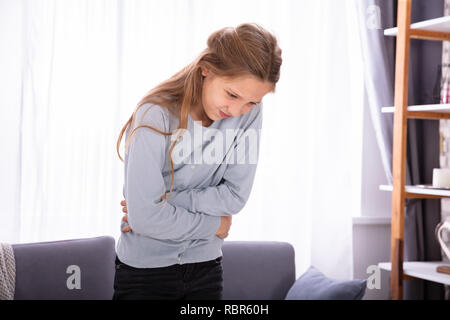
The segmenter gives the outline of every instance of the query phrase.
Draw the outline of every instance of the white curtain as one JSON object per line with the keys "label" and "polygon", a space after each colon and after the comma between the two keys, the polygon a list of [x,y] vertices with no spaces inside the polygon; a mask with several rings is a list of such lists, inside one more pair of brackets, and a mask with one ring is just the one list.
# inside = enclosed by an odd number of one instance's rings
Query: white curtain
{"label": "white curtain", "polygon": [[352,279],[351,217],[360,214],[362,92],[363,94],[360,49],[353,1],[271,0],[188,1],[184,0],[146,1],[95,0],[25,1],[0,0],[0,122],[3,132],[0,136],[1,159],[0,200],[0,242],[20,243],[111,235],[117,240],[120,234],[123,165],[116,153],[116,140],[121,129],[132,113],[138,101],[147,91],[191,62],[206,45],[207,36],[217,29],[245,22],[256,22],[275,34],[283,51],[283,63],[276,93],[266,96],[260,158],[252,194],[246,206],[234,219],[228,240],[261,240],[290,242],[295,247],[297,276],[313,264],[331,278]]}

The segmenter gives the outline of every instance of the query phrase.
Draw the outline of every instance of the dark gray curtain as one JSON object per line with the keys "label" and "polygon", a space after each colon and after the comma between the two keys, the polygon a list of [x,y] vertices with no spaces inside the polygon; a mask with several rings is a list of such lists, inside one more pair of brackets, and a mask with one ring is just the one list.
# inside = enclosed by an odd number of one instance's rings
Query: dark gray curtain
{"label": "dark gray curtain", "polygon": [[[358,9],[364,66],[366,91],[369,98],[369,109],[386,175],[387,184],[392,184],[392,143],[393,115],[380,113],[383,106],[392,106],[394,102],[395,56],[395,37],[385,37],[383,33],[384,29],[396,26],[397,16],[397,0],[355,0]],[[442,259],[439,246],[434,237],[434,228],[440,220],[440,199],[408,199],[405,204],[405,220],[404,261],[429,261]],[[439,121],[409,119],[408,123],[406,185],[432,183],[432,169],[439,167]],[[435,83],[437,66],[441,63],[442,41],[411,40],[409,75],[409,105],[433,103],[433,88]],[[422,280],[405,280],[404,285],[404,299],[444,299],[444,285]],[[444,8],[443,0],[412,0],[411,23],[442,16]],[[374,8],[379,8],[380,16],[380,28],[373,28],[373,23],[367,24],[368,19],[373,19]]]}

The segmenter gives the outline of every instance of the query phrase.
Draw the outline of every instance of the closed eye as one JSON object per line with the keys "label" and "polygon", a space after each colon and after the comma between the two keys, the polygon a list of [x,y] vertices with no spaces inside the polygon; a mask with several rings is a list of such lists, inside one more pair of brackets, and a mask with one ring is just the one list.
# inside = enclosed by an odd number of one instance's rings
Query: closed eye
{"label": "closed eye", "polygon": [[[235,99],[238,97],[234,95],[227,91],[226,91],[228,95],[229,96],[234,99]],[[253,105],[257,105],[257,103],[250,102],[252,103],[249,104]]]}
{"label": "closed eye", "polygon": [[236,96],[228,92],[227,93],[228,95],[233,98],[238,98]]}

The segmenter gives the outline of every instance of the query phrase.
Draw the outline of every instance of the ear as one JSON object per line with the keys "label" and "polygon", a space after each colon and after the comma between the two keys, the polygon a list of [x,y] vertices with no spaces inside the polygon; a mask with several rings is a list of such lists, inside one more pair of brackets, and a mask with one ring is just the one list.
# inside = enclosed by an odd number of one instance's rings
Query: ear
{"label": "ear", "polygon": [[210,72],[209,71],[209,70],[203,67],[201,67],[202,72],[202,76],[208,76]]}

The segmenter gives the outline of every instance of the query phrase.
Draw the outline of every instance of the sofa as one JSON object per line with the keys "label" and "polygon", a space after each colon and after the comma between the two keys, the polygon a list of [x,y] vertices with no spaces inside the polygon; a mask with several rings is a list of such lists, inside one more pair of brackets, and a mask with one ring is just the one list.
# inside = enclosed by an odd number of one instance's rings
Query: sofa
{"label": "sofa", "polygon": [[[113,295],[113,286],[115,270],[115,239],[109,235],[91,238],[20,244],[12,244],[16,265],[15,300],[54,300],[111,300]],[[266,241],[225,241],[222,248],[223,256],[222,262],[224,283],[223,300],[283,300],[295,281],[295,270],[294,249],[292,245],[286,242]],[[78,281],[74,278],[78,272]]]}

